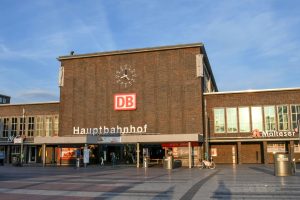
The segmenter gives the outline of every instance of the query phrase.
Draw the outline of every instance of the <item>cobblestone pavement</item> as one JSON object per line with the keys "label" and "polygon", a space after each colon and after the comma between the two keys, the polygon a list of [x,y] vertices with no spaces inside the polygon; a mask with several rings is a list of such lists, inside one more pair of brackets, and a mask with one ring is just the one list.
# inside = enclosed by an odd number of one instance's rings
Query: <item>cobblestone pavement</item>
{"label": "cobblestone pavement", "polygon": [[0,166],[0,199],[10,200],[11,199],[28,199],[32,200],[39,199],[53,199],[57,200],[64,199],[80,200],[93,199],[178,199],[182,200],[195,199],[299,199],[300,191],[300,172],[296,172],[296,176],[284,177],[274,177],[272,168],[261,165],[218,165],[215,170],[192,168],[194,169],[180,168],[169,170],[156,167],[152,167],[147,169],[130,167],[113,167],[108,166],[102,167],[90,166],[87,168],[76,169],[71,167],[24,167]]}

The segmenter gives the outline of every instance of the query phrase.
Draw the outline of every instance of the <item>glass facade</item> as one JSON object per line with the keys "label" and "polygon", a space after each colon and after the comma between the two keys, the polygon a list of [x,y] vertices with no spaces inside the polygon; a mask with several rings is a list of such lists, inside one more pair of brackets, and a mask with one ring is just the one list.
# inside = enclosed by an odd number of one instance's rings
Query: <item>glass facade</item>
{"label": "glass facade", "polygon": [[293,127],[291,127],[293,130],[297,128],[298,126],[298,120],[300,120],[300,105],[291,105],[291,126]]}
{"label": "glass facade", "polygon": [[252,130],[258,129],[260,131],[264,130],[263,129],[263,124],[262,111],[262,107],[251,107],[251,114],[252,126]]}
{"label": "glass facade", "polygon": [[225,131],[225,121],[224,108],[215,108],[214,111],[214,129],[216,133],[224,133]]}
{"label": "glass facade", "polygon": [[250,118],[249,107],[240,107],[239,110],[239,126],[240,132],[250,132]]}
{"label": "glass facade", "polygon": [[282,106],[278,106],[277,109],[278,126],[278,130],[282,131],[289,130],[288,115],[288,106],[284,105]]}
{"label": "glass facade", "polygon": [[264,106],[264,114],[265,126],[265,130],[267,131],[271,131],[276,130],[276,119],[275,110],[275,106]]}
{"label": "glass facade", "polygon": [[237,120],[237,108],[226,108],[226,116],[227,128],[227,132],[232,133],[234,133],[238,131]]}

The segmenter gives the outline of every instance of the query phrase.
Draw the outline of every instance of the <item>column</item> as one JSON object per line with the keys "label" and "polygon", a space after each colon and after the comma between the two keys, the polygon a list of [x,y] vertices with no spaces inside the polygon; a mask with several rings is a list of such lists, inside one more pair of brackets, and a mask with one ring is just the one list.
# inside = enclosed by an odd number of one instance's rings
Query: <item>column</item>
{"label": "column", "polygon": [[290,141],[289,146],[289,152],[292,160],[294,157],[294,141]]}
{"label": "column", "polygon": [[241,142],[237,142],[237,160],[238,164],[242,164],[242,158],[241,160],[242,155],[241,146]]}
{"label": "column", "polygon": [[24,164],[28,163],[28,158],[30,157],[26,154],[28,154],[28,146],[26,145],[24,145],[24,151],[23,156],[24,154],[23,162]]}
{"label": "column", "polygon": [[46,163],[46,144],[42,144],[42,159],[43,167],[45,167]]}
{"label": "column", "polygon": [[269,162],[267,148],[267,141],[263,141],[263,151],[264,163],[266,166]]}
{"label": "column", "polygon": [[10,152],[11,146],[9,145],[8,144],[7,149],[6,154],[7,152],[6,157],[6,163],[9,164],[10,162]]}
{"label": "column", "polygon": [[192,154],[191,149],[192,151],[191,146],[191,142],[188,142],[189,156],[189,168],[192,168]]}
{"label": "column", "polygon": [[139,159],[140,161],[140,145],[141,144],[137,143],[137,148],[136,152],[137,156],[136,154],[137,162],[136,160],[137,164],[137,168],[141,167],[140,166]]}

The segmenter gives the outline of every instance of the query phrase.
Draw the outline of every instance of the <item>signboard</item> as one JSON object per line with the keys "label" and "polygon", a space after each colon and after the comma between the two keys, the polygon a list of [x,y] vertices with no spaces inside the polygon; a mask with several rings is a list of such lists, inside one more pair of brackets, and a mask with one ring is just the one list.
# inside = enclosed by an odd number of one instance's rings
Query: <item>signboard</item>
{"label": "signboard", "polygon": [[259,131],[258,129],[254,129],[252,132],[252,137],[255,138],[265,138],[280,137],[284,137],[288,138],[291,137],[295,137],[296,132],[294,131]]}
{"label": "signboard", "polygon": [[[168,148],[177,147],[188,147],[188,142],[179,142],[175,143],[164,143],[163,142],[162,147]],[[191,142],[191,145],[192,147],[199,146],[199,143],[197,142]]]}
{"label": "signboard", "polygon": [[211,148],[211,156],[216,157],[217,155],[217,148]]}
{"label": "signboard", "polygon": [[136,94],[134,93],[128,93],[126,94],[115,94],[114,97],[114,110],[118,111],[127,110],[136,110]]}
{"label": "signboard", "polygon": [[77,149],[75,148],[62,148],[61,153],[62,160],[63,159],[69,159],[74,158],[76,157],[76,153]]}
{"label": "signboard", "polygon": [[86,147],[85,146],[83,153],[83,162],[85,163],[89,163],[89,154],[90,150]]}
{"label": "signboard", "polygon": [[15,138],[14,139],[14,144],[22,144],[23,140],[23,138],[21,137],[17,137]]}
{"label": "signboard", "polygon": [[120,143],[121,141],[121,137],[119,136],[113,137],[103,136],[99,136],[97,139],[97,143]]}

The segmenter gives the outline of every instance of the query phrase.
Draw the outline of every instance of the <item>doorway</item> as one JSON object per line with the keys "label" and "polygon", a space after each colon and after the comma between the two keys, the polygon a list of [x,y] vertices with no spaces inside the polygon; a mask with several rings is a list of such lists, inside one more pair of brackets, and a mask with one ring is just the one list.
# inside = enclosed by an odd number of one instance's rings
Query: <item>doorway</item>
{"label": "doorway", "polygon": [[30,146],[29,149],[29,158],[28,162],[31,163],[35,163],[36,161],[36,154],[37,150],[35,146]]}

